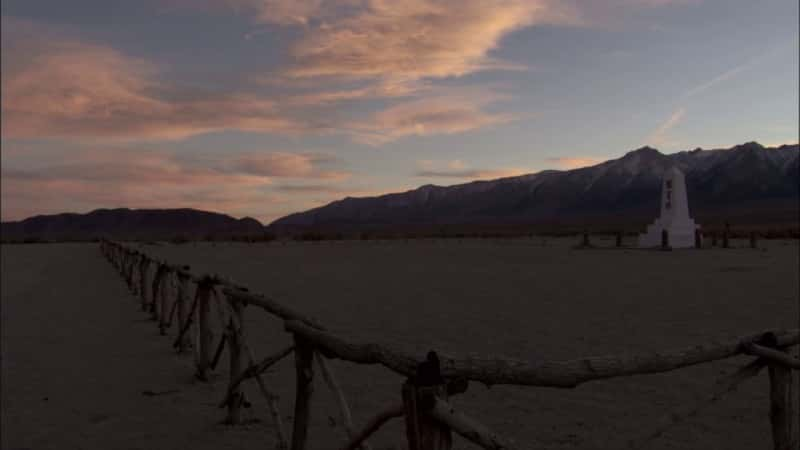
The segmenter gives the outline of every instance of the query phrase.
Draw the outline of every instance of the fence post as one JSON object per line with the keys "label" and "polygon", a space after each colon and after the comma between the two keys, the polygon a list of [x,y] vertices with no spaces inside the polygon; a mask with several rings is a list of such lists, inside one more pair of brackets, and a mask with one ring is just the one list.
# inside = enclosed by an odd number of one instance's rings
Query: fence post
{"label": "fence post", "polygon": [[128,256],[126,264],[125,278],[127,282],[130,291],[133,292],[136,286],[135,279],[135,272],[137,260],[137,256],[136,252],[130,252]]}
{"label": "fence post", "polygon": [[757,235],[755,231],[751,231],[750,236],[750,246],[751,248],[756,249],[757,247]]}
{"label": "fence post", "polygon": [[186,333],[180,334],[182,330],[186,327],[186,323],[191,319],[187,310],[187,303],[189,286],[188,285],[188,276],[178,271],[178,290],[176,299],[178,302],[177,310],[179,337],[177,344],[177,352],[180,353],[184,352],[188,346],[188,337]]}
{"label": "fence post", "polygon": [[304,450],[306,446],[307,436],[310,417],[310,402],[313,392],[313,356],[314,350],[312,345],[300,336],[294,334],[295,348],[296,392],[292,441],[292,450]]}
{"label": "fence post", "polygon": [[[789,450],[794,448],[793,423],[792,405],[794,397],[792,394],[793,380],[792,370],[788,367],[775,362],[770,362],[768,368],[770,384],[770,417],[774,450]],[[767,333],[762,340],[764,345],[778,350],[786,351],[777,347],[775,335],[771,333]]]}
{"label": "fence post", "polygon": [[[224,300],[230,302],[232,312],[236,320],[229,320],[229,336],[228,340],[229,344],[229,380],[231,384],[240,377],[243,370],[243,358],[242,358],[244,339],[244,324],[243,313],[244,305],[240,302],[227,296]],[[225,422],[233,425],[241,423],[241,408],[244,400],[241,383],[231,391],[228,406],[228,416]],[[238,329],[235,327],[238,323]]]}
{"label": "fence post", "polygon": [[696,249],[701,249],[702,247],[702,235],[699,229],[696,229],[694,235],[694,244]]}
{"label": "fence post", "polygon": [[723,248],[729,248],[730,228],[730,223],[726,222],[725,225],[725,229],[723,235]]}
{"label": "fence post", "polygon": [[588,230],[584,230],[582,240],[581,246],[584,247],[588,247],[592,244],[590,244],[589,234]]}
{"label": "fence post", "polygon": [[162,287],[166,267],[165,263],[156,261],[156,270],[152,285],[151,294],[152,292],[150,306],[151,320],[155,321],[159,321],[161,312],[160,307],[163,302]]}
{"label": "fence post", "polygon": [[130,277],[129,283],[130,285],[130,290],[133,295],[138,295],[139,284],[138,281],[140,277],[139,276],[140,256],[137,251],[133,256],[131,264]]}
{"label": "fence post", "polygon": [[429,412],[433,407],[437,398],[447,400],[447,386],[440,373],[439,359],[435,352],[429,352],[425,361],[418,366],[416,376],[410,378],[403,384],[402,391],[406,429],[409,450],[450,450],[452,446],[452,433],[447,426],[438,422],[430,416]]}
{"label": "fence post", "polygon": [[141,263],[140,280],[140,287],[141,307],[141,311],[147,311],[148,279],[148,275],[150,267],[150,262],[147,256],[143,255]]}
{"label": "fence post", "polygon": [[717,233],[715,230],[712,234],[712,247],[717,247],[718,245],[718,240]]}
{"label": "fence post", "polygon": [[617,248],[622,247],[623,234],[622,232],[618,232],[616,236],[616,242],[615,244]]}
{"label": "fence post", "polygon": [[169,316],[170,312],[171,304],[175,302],[175,300],[169,301],[171,297],[167,289],[170,288],[172,276],[170,275],[173,273],[171,269],[167,269],[162,275],[162,278],[159,289],[160,299],[159,327],[160,335],[166,335],[166,330],[168,325],[167,321],[171,319]]}
{"label": "fence post", "polygon": [[197,300],[197,340],[195,353],[197,369],[196,378],[206,381],[210,363],[209,356],[211,351],[211,333],[209,319],[210,321],[210,299],[212,287],[212,281],[209,277],[205,277],[198,285]]}

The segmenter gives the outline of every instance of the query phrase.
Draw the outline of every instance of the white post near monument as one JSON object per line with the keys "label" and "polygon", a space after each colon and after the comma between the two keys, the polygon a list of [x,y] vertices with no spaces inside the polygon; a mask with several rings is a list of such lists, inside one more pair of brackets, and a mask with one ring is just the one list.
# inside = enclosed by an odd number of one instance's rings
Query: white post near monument
{"label": "white post near monument", "polygon": [[660,215],[655,222],[648,226],[646,233],[639,235],[639,247],[653,247],[660,246],[662,241],[662,231],[666,230],[669,238],[669,245],[673,248],[684,248],[695,247],[695,232],[699,228],[689,215],[687,194],[684,175],[678,168],[674,167],[665,172],[662,184]]}

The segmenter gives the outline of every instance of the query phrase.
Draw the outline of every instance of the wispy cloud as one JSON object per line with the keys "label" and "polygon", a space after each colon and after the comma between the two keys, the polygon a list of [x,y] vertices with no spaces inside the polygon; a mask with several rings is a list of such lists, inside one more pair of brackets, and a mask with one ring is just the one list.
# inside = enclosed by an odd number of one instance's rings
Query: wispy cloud
{"label": "wispy cloud", "polygon": [[683,93],[680,97],[680,101],[685,101],[706,91],[711,89],[719,84],[731,79],[741,72],[755,66],[756,61],[751,60],[728,70],[718,75],[707,81],[697,85]]}
{"label": "wispy cloud", "polygon": [[520,168],[488,169],[471,168],[461,160],[454,160],[445,162],[429,160],[421,160],[417,162],[418,170],[415,176],[426,178],[452,178],[476,180],[480,180],[493,179],[521,175],[533,171]]}
{"label": "wispy cloud", "polygon": [[418,0],[407,2],[392,2],[375,0],[363,2],[349,14],[329,20],[308,29],[292,50],[297,62],[289,71],[291,75],[301,77],[387,78],[411,81],[423,78],[441,78],[462,76],[476,71],[503,67],[503,64],[489,57],[488,53],[497,46],[503,37],[514,30],[536,23],[552,23],[567,22],[571,15],[557,4],[534,0],[466,0],[452,1]]}
{"label": "wispy cloud", "polygon": [[662,147],[671,146],[677,142],[669,137],[669,132],[682,121],[686,111],[684,107],[680,107],[672,112],[670,116],[665,121],[661,123],[655,131],[648,136],[648,141],[654,145]]}
{"label": "wispy cloud", "polygon": [[684,105],[693,98],[700,95],[733,78],[742,72],[755,66],[759,58],[752,59],[723,72],[716,76],[687,90],[677,98],[680,105],[676,108],[665,121],[660,124],[648,137],[649,142],[658,146],[673,146],[678,144],[678,141],[669,137],[669,132],[682,121],[688,108]]}
{"label": "wispy cloud", "polygon": [[230,171],[264,177],[299,178],[311,178],[319,180],[329,180],[340,181],[349,178],[351,174],[346,171],[321,168],[338,163],[337,159],[329,155],[309,153],[266,152],[242,155],[226,160],[222,165]]}
{"label": "wispy cloud", "polygon": [[349,129],[356,141],[372,145],[381,145],[408,136],[423,136],[461,133],[511,121],[516,118],[510,114],[486,112],[483,107],[495,100],[491,95],[477,95],[445,95],[437,97],[414,100],[399,103],[375,114],[370,120],[353,123]]}
{"label": "wispy cloud", "polygon": [[143,59],[129,56],[109,47],[60,36],[40,39],[32,36],[28,29],[22,37],[15,35],[16,27],[3,23],[3,51],[9,50],[9,57],[4,57],[2,77],[2,135],[7,138],[36,138],[49,137],[130,140],[175,139],[221,130],[239,130],[261,132],[295,132],[305,129],[306,125],[281,113],[272,100],[239,93],[213,94],[198,92],[180,96],[174,95],[179,88],[159,81],[159,67]]}
{"label": "wispy cloud", "polygon": [[[252,75],[248,78],[269,78],[272,83],[310,82],[303,92],[283,92],[277,96],[234,89],[213,93],[197,91],[190,92],[165,80],[164,67],[109,47],[54,32],[41,25],[3,22],[2,134],[8,138],[43,138],[125,140],[172,140],[226,130],[284,134],[345,133],[359,142],[378,145],[409,135],[455,134],[511,120],[509,114],[489,113],[463,99],[445,106],[440,82],[487,70],[525,70],[525,66],[517,62],[499,60],[493,53],[511,32],[534,25],[585,25],[590,3],[582,1],[528,0],[418,0],[398,2],[376,0],[170,0],[156,12],[176,13],[187,7],[247,14],[256,26],[295,26],[297,37],[288,50],[292,58],[288,66],[276,68],[277,76]],[[389,105],[373,119],[340,120],[336,115],[327,116],[310,110],[345,101],[367,101],[385,99]],[[659,1],[612,0],[608,4],[655,6],[671,2]]]}
{"label": "wispy cloud", "polygon": [[548,162],[553,163],[557,168],[567,170],[591,166],[598,164],[604,161],[604,159],[593,157],[575,156],[577,157],[551,157],[546,159]]}

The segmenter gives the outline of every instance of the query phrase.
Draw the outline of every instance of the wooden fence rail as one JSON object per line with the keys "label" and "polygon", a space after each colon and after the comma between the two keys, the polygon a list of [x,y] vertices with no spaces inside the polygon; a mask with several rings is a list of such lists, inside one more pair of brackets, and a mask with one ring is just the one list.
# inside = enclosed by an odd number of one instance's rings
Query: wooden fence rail
{"label": "wooden fence rail", "polygon": [[[572,388],[582,383],[615,377],[664,372],[744,354],[757,357],[731,378],[720,383],[708,400],[695,407],[665,416],[656,429],[631,442],[631,448],[639,448],[682,419],[695,415],[702,406],[716,401],[745,379],[754,376],[763,367],[769,367],[770,391],[770,418],[775,449],[797,449],[797,439],[792,426],[798,412],[792,410],[793,389],[791,371],[800,369],[800,361],[786,352],[787,348],[800,343],[800,330],[775,330],[673,350],[630,355],[590,357],[561,361],[459,358],[432,353],[423,358],[387,346],[348,340],[327,329],[316,320],[273,299],[252,293],[248,289],[216,275],[194,275],[188,266],[171,265],[120,243],[105,240],[100,243],[101,251],[127,282],[132,293],[140,297],[142,310],[150,312],[163,335],[175,328],[174,348],[179,352],[192,349],[197,379],[204,380],[215,370],[223,352],[228,352],[228,386],[220,407],[227,407],[226,423],[241,423],[241,409],[246,400],[242,384],[253,378],[265,400],[275,427],[279,448],[297,450],[306,448],[314,387],[315,363],[325,383],[335,394],[348,444],[342,448],[370,450],[367,438],[393,417],[404,417],[409,450],[447,450],[452,447],[451,431],[486,449],[511,449],[514,444],[453,407],[448,397],[466,391],[469,380],[489,385],[498,384]],[[379,364],[407,378],[402,387],[402,406],[394,406],[378,414],[363,427],[354,426],[347,400],[326,360],[332,358],[363,364]],[[294,344],[258,361],[247,343],[244,316],[246,305],[252,305],[284,320],[284,330],[293,335]],[[270,367],[293,353],[296,385],[291,439],[285,434],[275,395],[261,374]]]}

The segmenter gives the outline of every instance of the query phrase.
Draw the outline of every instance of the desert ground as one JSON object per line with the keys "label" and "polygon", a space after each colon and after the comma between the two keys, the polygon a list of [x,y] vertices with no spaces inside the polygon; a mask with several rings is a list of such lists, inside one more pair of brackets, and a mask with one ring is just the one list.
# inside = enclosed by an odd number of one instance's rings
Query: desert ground
{"label": "desert ground", "polygon": [[[534,360],[665,350],[776,328],[798,327],[798,241],[761,241],[758,251],[734,240],[735,249],[655,251],[571,248],[577,239],[538,238],[499,240],[481,239],[447,240],[237,243],[135,244],[148,254],[190,266],[195,274],[218,273],[319,319],[331,330],[361,340],[389,344],[422,354],[431,349],[452,355],[480,354]],[[171,338],[162,336],[94,243],[2,245],[2,449],[195,449],[274,448],[276,442],[266,408],[254,385],[245,388],[252,405],[246,425],[231,427],[220,423],[226,412],[215,406],[222,398],[227,379],[224,360],[209,383],[194,381],[191,356],[174,354]],[[618,449],[655,427],[665,412],[703,400],[717,379],[748,363],[753,358],[739,357],[670,372],[590,382],[573,389],[470,385],[469,390],[451,401],[456,407],[516,442],[521,449]],[[711,405],[645,447],[649,449],[770,449],[768,378],[765,371],[716,404]],[[401,378],[383,367],[330,362],[350,402],[356,426],[363,425],[375,412],[400,401]],[[335,449],[344,442],[334,397],[317,377],[310,437],[312,449]],[[248,341],[258,358],[282,348],[291,341],[280,322],[253,306],[246,309]],[[271,369],[266,379],[279,395],[288,430],[293,406],[293,364],[289,358]],[[380,430],[370,441],[375,449],[405,448],[401,419]],[[475,448],[456,437],[455,448]],[[597,241],[598,245],[612,247],[613,240]]]}

